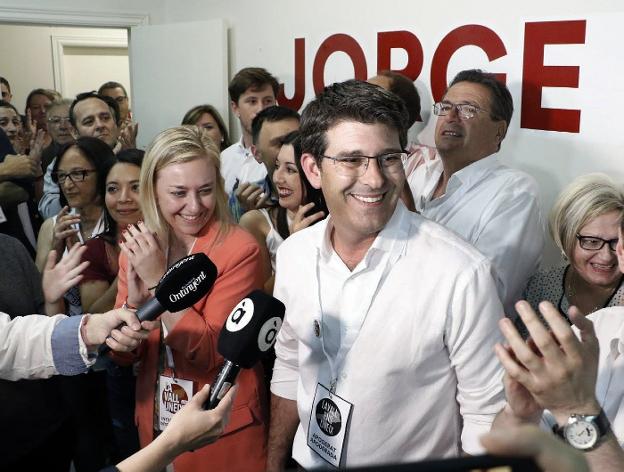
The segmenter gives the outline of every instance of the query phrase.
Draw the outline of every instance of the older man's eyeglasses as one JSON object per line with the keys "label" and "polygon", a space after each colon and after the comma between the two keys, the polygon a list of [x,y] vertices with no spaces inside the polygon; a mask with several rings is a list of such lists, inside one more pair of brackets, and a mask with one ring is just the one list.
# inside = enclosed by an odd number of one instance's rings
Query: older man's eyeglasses
{"label": "older man's eyeglasses", "polygon": [[66,117],[52,116],[47,119],[48,123],[59,126],[61,123],[68,124],[70,123],[70,118]]}
{"label": "older man's eyeglasses", "polygon": [[449,114],[453,109],[455,109],[459,117],[467,120],[473,118],[477,113],[484,112],[488,113],[488,111],[480,108],[476,105],[464,103],[456,104],[449,102],[444,101],[433,104],[433,110],[434,114],[438,116],[445,116]]}
{"label": "older man's eyeglasses", "polygon": [[355,155],[345,156],[333,156],[320,155],[323,158],[332,160],[338,173],[344,176],[351,177],[359,177],[365,174],[371,159],[376,159],[380,169],[387,174],[395,174],[403,171],[403,167],[407,157],[407,152],[392,152],[374,156]]}
{"label": "older man's eyeglasses", "polygon": [[64,184],[68,177],[73,183],[83,182],[89,174],[96,172],[95,170],[91,169],[81,169],[79,170],[73,170],[67,173],[63,172],[53,172],[51,175],[53,183]]}
{"label": "older man's eyeglasses", "polygon": [[586,250],[594,251],[598,251],[602,249],[607,243],[611,251],[616,251],[616,247],[618,242],[618,238],[607,240],[593,236],[584,236],[577,233],[576,238],[578,239],[580,247]]}

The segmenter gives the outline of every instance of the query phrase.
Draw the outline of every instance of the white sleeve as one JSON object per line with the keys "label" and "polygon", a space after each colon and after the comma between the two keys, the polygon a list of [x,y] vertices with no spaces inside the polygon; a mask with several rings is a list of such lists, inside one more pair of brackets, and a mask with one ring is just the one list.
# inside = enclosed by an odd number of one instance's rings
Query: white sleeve
{"label": "white sleeve", "polygon": [[[287,273],[288,269],[285,265],[280,263],[284,260],[289,260],[288,256],[280,257],[281,253],[280,248],[277,253],[276,268],[276,277],[274,289],[274,296],[285,304],[286,310],[283,324],[278,335],[275,347],[276,356],[271,383],[271,392],[280,397],[292,400],[297,400],[297,389],[299,377],[298,360],[298,340],[294,331],[289,322],[289,317],[292,316],[292,311],[288,309],[293,306],[289,303],[288,288],[286,282],[289,278]],[[290,285],[290,290],[292,290],[292,279]]]}
{"label": "white sleeve", "polygon": [[57,323],[66,318],[65,314],[52,317],[41,315],[22,316],[12,319],[5,313],[0,313],[0,378],[10,380],[16,380],[28,378],[46,378],[56,374],[57,370],[55,366],[52,349],[52,334]]}
{"label": "white sleeve", "polygon": [[499,295],[503,303],[507,315],[515,319],[515,310],[512,306],[521,298],[529,279],[538,269],[544,245],[544,226],[537,196],[530,185],[522,184],[519,188],[511,189],[493,206],[491,214],[482,216],[487,223],[473,243],[475,247],[491,261]]}
{"label": "white sleeve", "polygon": [[451,363],[457,378],[457,399],[463,420],[463,428],[461,436],[463,450],[470,454],[484,453],[478,437],[488,432],[496,415],[504,407],[505,399],[502,379],[504,371],[493,350],[494,344],[503,340],[498,327],[498,320],[502,318],[503,312],[490,271],[489,263],[484,261],[473,271],[463,273],[460,277],[453,299],[449,301],[449,309],[445,337]]}

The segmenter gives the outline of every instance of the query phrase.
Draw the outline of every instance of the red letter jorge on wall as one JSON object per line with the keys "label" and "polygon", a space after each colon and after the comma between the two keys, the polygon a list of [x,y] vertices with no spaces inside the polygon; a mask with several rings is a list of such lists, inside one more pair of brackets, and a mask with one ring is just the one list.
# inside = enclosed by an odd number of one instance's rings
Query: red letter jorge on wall
{"label": "red letter jorge on wall", "polygon": [[346,53],[350,58],[354,66],[354,79],[367,80],[367,67],[364,52],[356,40],[352,37],[346,34],[334,34],[323,41],[318,50],[314,60],[312,75],[313,77],[313,85],[315,94],[321,92],[325,85],[324,80],[324,72],[326,63],[331,54],[338,51]]}
{"label": "red letter jorge on wall", "polygon": [[303,104],[305,96],[305,38],[296,38],[295,41],[294,68],[294,92],[292,98],[286,97],[283,83],[279,83],[279,88],[277,100],[279,105],[287,107],[295,110],[299,110]]}
{"label": "red letter jorge on wall", "polygon": [[541,104],[543,87],[565,87],[578,88],[579,82],[579,66],[544,66],[544,45],[549,44],[585,44],[586,20],[577,21],[533,22],[525,24],[525,35],[523,69],[521,120],[521,128],[578,133],[580,129],[580,110],[542,108]]}
{"label": "red letter jorge on wall", "polygon": [[408,59],[405,67],[400,70],[396,69],[392,69],[393,70],[406,76],[415,81],[421,73],[424,59],[422,46],[419,40],[415,35],[408,31],[388,31],[378,33],[377,46],[377,72],[384,70],[391,70],[391,53],[392,49],[403,49],[407,54]]}
{"label": "red letter jorge on wall", "polygon": [[[445,36],[440,43],[433,56],[431,67],[431,90],[435,102],[441,100],[447,87],[447,73],[449,61],[455,52],[462,47],[472,45],[479,47],[486,53],[489,60],[492,61],[504,56],[508,53],[501,39],[493,30],[481,25],[467,25],[456,28]],[[495,74],[500,81],[506,82],[506,74]]]}

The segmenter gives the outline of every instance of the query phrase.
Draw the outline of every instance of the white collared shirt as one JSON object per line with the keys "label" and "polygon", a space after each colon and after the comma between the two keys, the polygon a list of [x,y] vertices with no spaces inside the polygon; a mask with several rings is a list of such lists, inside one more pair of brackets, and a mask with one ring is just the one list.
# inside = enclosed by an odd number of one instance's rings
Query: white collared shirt
{"label": "white collared shirt", "polygon": [[428,160],[407,178],[414,197],[417,211],[453,231],[472,244],[492,262],[499,295],[508,315],[515,315],[513,304],[520,299],[530,276],[538,269],[544,245],[544,224],[538,199],[537,183],[528,174],[501,164],[494,154],[473,163],[454,173],[449,179],[445,195],[432,200],[433,194],[443,172],[443,165],[440,159]]}
{"label": "white collared shirt", "polygon": [[260,181],[266,177],[267,173],[266,166],[262,163],[258,163],[249,149],[245,148],[242,136],[239,141],[233,144],[221,152],[221,162],[220,171],[224,181],[225,190],[228,195],[231,194],[238,179],[239,183]]}
{"label": "white collared shirt", "polygon": [[494,417],[504,404],[501,367],[493,353],[493,345],[502,339],[496,324],[503,314],[487,259],[466,243],[439,225],[409,211],[399,202],[393,216],[356,268],[350,272],[334,251],[329,239],[333,225],[331,217],[291,236],[279,247],[274,295],[286,304],[286,316],[276,344],[276,360],[271,388],[275,395],[297,401],[300,423],[293,445],[293,458],[305,468],[324,466],[324,461],[307,447],[306,438],[316,383],[327,386],[337,378],[336,394],[354,404],[342,462],[347,466],[402,462],[458,455],[462,449],[470,453],[481,451],[478,437],[489,430]]}

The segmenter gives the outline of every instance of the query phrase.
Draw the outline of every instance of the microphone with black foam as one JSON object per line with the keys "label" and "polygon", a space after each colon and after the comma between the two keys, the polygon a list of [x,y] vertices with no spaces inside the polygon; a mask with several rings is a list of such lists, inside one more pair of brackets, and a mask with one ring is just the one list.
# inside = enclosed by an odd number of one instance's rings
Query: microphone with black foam
{"label": "microphone with black foam", "polygon": [[[181,259],[170,266],[161,278],[155,289],[154,297],[139,307],[136,311],[136,315],[139,321],[152,321],[166,311],[173,312],[178,312],[190,307],[196,303],[210,291],[217,277],[217,268],[207,255],[203,253],[195,253]],[[103,354],[111,349],[103,344],[99,352]],[[118,330],[124,325],[117,326]]]}
{"label": "microphone with black foam", "polygon": [[219,335],[217,350],[226,361],[211,387],[209,399],[203,404],[204,409],[211,409],[215,408],[234,382],[241,368],[247,369],[252,368],[275,343],[277,335],[281,327],[285,311],[285,306],[281,301],[259,290],[254,290],[238,303],[228,317]]}

